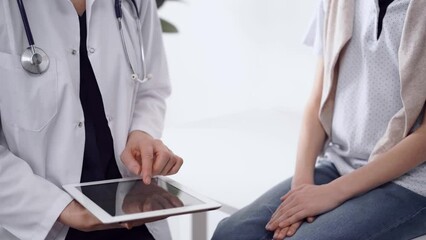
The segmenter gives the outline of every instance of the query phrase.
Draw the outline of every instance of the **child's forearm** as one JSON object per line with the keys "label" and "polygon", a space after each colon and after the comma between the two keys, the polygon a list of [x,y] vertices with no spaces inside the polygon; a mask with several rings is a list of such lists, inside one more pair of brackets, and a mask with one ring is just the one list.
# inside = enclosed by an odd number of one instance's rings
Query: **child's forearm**
{"label": "child's forearm", "polygon": [[[294,176],[293,185],[297,185],[305,183],[313,183],[314,171],[316,159],[318,155],[322,150],[326,136],[326,135],[319,121],[317,112],[314,114],[312,110],[311,113],[306,112],[302,125],[302,129],[300,133],[298,148],[297,153],[296,168]],[[314,115],[310,117],[309,114]]]}
{"label": "child's forearm", "polygon": [[351,173],[341,177],[330,183],[334,186],[335,189],[341,193],[343,198],[346,200],[358,195],[362,194],[383,184],[391,181],[403,175],[426,161],[426,127],[424,123],[419,129],[407,137],[398,144],[386,152],[376,156],[366,165],[356,170]]}
{"label": "child's forearm", "polygon": [[322,59],[319,59],[316,72],[315,83],[309,100],[304,113],[297,151],[296,168],[293,180],[293,186],[305,183],[313,183],[313,177],[316,159],[318,155],[322,150],[326,136],[326,135],[318,117],[320,106],[322,92],[323,78],[323,68],[324,68]]}

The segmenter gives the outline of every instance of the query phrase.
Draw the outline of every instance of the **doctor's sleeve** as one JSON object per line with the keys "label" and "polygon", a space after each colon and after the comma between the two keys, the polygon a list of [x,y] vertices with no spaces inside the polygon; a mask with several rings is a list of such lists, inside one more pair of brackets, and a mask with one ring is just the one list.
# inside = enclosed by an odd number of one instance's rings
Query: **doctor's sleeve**
{"label": "doctor's sleeve", "polygon": [[139,88],[136,97],[132,122],[130,127],[130,131],[139,130],[146,132],[155,138],[160,138],[163,130],[166,107],[166,98],[171,94],[171,89],[166,57],[163,45],[161,25],[157,12],[156,2],[153,0],[142,1],[141,16],[143,16],[142,20],[142,33],[145,52],[146,65],[148,74],[152,74],[152,79],[143,84],[139,84]]}
{"label": "doctor's sleeve", "polygon": [[63,209],[73,200],[70,196],[52,183],[41,177],[34,174],[31,168],[27,163],[10,152],[0,123],[0,232],[6,231],[13,235],[18,239],[27,240],[43,240],[50,233],[52,228]]}

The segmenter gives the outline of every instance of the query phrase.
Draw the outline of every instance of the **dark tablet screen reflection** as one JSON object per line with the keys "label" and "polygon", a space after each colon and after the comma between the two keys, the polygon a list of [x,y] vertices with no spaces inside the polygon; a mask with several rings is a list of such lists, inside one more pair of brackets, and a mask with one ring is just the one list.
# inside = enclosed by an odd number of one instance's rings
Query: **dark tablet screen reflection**
{"label": "dark tablet screen reflection", "polygon": [[151,184],[146,185],[140,180],[135,180],[86,186],[82,186],[78,188],[79,190],[101,208],[112,216],[117,216],[129,214],[133,214],[145,212],[179,207],[186,206],[190,206],[203,203],[202,201],[188,194],[181,191],[175,187],[158,178],[153,178]]}

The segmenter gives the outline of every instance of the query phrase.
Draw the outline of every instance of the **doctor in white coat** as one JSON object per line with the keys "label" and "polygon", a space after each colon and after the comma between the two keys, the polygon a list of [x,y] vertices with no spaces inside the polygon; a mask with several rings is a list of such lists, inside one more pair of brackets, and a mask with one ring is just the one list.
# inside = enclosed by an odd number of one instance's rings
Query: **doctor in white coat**
{"label": "doctor in white coat", "polygon": [[[22,52],[29,46],[16,0],[0,0],[0,236],[0,240],[31,239],[64,239],[70,227],[86,231],[122,227],[114,225],[103,225],[61,189],[61,185],[79,182],[82,172],[85,143],[85,119],[79,96],[80,84],[80,41],[79,14],[86,11],[87,27],[87,52],[102,97],[105,114],[113,141],[114,156],[120,173],[124,177],[143,174],[145,183],[154,175],[167,175],[176,173],[182,165],[182,159],[173,154],[160,140],[165,112],[165,99],[170,93],[170,86],[158,17],[154,0],[137,0],[145,57],[146,71],[153,77],[143,85],[131,78],[132,72],[123,47],[112,0],[24,0],[27,15],[36,45],[45,51],[50,59],[49,69],[41,74],[31,74],[24,70],[20,60]],[[143,67],[137,29],[138,23],[134,10],[128,1],[123,0],[124,37],[127,45],[130,60],[136,68],[135,72],[142,74]],[[157,239],[171,239],[166,221],[160,221],[146,224],[150,233]]]}

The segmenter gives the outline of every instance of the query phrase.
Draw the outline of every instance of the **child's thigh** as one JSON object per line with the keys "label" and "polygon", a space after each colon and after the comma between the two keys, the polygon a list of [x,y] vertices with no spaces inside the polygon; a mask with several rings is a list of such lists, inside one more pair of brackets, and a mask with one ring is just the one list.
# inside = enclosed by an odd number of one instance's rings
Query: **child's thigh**
{"label": "child's thigh", "polygon": [[[255,201],[249,205],[238,211],[230,217],[225,219],[220,222],[213,236],[212,240],[248,240],[271,239],[273,235],[273,232],[268,231],[264,228],[281,202],[280,198],[288,192],[291,188],[292,178],[282,182],[271,189],[261,196]],[[330,164],[323,164],[315,169],[315,182],[318,184],[324,184],[330,182],[338,177],[337,170]]]}
{"label": "child's thigh", "polygon": [[269,235],[273,235],[264,228],[270,219],[275,210],[280,203],[280,197],[289,191],[291,187],[291,179],[288,179],[271,189],[260,197],[254,202],[238,211],[234,214],[220,222],[211,240],[264,240],[266,235],[270,239]]}
{"label": "child's thigh", "polygon": [[372,239],[411,239],[422,234],[426,233],[426,198],[419,195],[395,184],[390,183],[373,190],[359,197],[351,199],[335,209],[318,217],[312,224],[304,223],[299,229],[294,236],[287,239],[296,240],[302,239],[307,240],[313,239],[318,240],[338,240],[343,239],[347,240]]}

